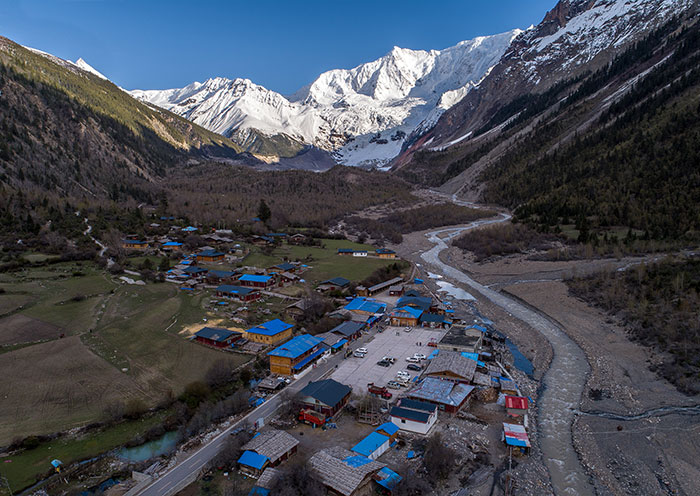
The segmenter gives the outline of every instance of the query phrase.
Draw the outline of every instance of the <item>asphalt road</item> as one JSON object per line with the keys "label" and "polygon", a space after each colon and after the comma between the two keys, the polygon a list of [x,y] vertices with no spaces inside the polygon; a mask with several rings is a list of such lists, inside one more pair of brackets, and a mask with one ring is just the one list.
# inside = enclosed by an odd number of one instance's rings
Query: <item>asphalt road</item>
{"label": "asphalt road", "polygon": [[[247,423],[251,425],[255,423],[257,419],[262,418],[266,420],[272,416],[280,406],[280,394],[268,397],[267,401],[252,411],[214,438],[208,441],[194,453],[137,493],[140,496],[170,496],[181,490],[194,480],[204,466],[215,457],[225,442],[231,431]],[[328,358],[324,363],[320,363],[303,377],[293,382],[283,390],[295,393],[304,388],[309,382],[317,380],[327,373],[343,360],[343,354],[337,354]],[[358,347],[370,339],[374,332],[369,335],[364,335],[357,341],[353,342],[353,348]]]}

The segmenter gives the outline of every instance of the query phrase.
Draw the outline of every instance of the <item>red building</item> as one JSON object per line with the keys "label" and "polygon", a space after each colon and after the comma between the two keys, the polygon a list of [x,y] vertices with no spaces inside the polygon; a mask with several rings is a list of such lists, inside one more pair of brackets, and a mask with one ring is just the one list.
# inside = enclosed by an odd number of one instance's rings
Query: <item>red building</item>
{"label": "red building", "polygon": [[242,333],[220,328],[205,327],[195,333],[195,339],[197,342],[218,348],[232,347],[233,343],[242,337]]}

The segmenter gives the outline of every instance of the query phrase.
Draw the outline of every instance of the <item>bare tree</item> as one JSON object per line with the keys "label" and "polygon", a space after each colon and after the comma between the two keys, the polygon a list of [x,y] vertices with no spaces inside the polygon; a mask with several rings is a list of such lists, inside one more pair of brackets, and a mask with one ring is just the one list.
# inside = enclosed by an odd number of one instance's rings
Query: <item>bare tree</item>
{"label": "bare tree", "polygon": [[279,496],[325,496],[327,492],[326,488],[320,483],[313,472],[309,469],[304,460],[298,459],[287,464],[270,489],[272,494]]}

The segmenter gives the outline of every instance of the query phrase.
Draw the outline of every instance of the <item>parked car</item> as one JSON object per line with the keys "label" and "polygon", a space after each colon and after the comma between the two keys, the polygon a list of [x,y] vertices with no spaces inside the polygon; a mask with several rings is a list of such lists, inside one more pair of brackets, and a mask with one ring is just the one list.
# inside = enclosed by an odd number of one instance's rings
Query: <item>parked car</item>
{"label": "parked car", "polygon": [[406,360],[407,362],[414,363],[419,363],[420,361],[420,359],[414,356],[412,357],[407,357]]}
{"label": "parked car", "polygon": [[406,327],[404,330],[404,332],[408,332],[407,333],[411,332],[412,328],[410,327]]}
{"label": "parked car", "polygon": [[394,380],[387,382],[387,387],[393,389],[400,389],[401,387],[400,383]]}
{"label": "parked car", "polygon": [[423,368],[419,365],[411,363],[410,363],[406,366],[407,370],[417,371],[421,371],[422,369]]}
{"label": "parked car", "polygon": [[403,378],[410,379],[410,373],[402,370],[397,372],[396,376],[399,377]]}
{"label": "parked car", "polygon": [[367,348],[363,347],[359,347],[361,348],[356,349],[356,352],[360,353],[365,354],[368,352]]}
{"label": "parked car", "polygon": [[354,357],[363,358],[365,357],[365,354],[357,351],[356,350],[353,354]]}
{"label": "parked car", "polygon": [[392,357],[386,356],[385,356],[381,359],[390,362],[391,364],[395,363],[396,359]]}
{"label": "parked car", "polygon": [[414,357],[420,360],[425,360],[427,359],[426,355],[425,355],[421,353],[414,353]]}
{"label": "parked car", "polygon": [[401,387],[408,387],[410,384],[410,382],[408,378],[397,378],[396,381],[399,385]]}
{"label": "parked car", "polygon": [[384,367],[388,367],[392,364],[389,361],[385,360],[381,360],[377,362],[377,365]]}

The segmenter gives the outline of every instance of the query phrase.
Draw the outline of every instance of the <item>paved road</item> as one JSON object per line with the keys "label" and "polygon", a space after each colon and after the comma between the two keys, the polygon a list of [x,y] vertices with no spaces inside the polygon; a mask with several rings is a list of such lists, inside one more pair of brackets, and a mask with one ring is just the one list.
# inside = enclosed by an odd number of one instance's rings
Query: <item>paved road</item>
{"label": "paved road", "polygon": [[[210,440],[195,452],[136,494],[140,496],[170,496],[181,490],[194,480],[204,466],[216,456],[232,430],[246,423],[253,424],[257,419],[262,418],[269,419],[279,407],[281,402],[277,393],[260,406],[232,425],[216,437]],[[342,354],[335,354],[299,379],[293,382],[283,390],[295,393],[301,390],[311,381],[317,380],[332,369],[343,360]],[[353,347],[358,347],[370,339],[371,335],[365,335],[359,340],[353,343]]]}
{"label": "paved road", "polygon": [[538,422],[540,444],[556,495],[594,495],[594,490],[580,463],[573,445],[571,428],[590,368],[583,351],[567,334],[544,315],[523,305],[503,294],[481,285],[462,272],[441,261],[438,254],[448,247],[446,242],[468,230],[480,226],[508,221],[510,215],[502,213],[498,218],[477,221],[466,227],[442,229],[425,234],[435,246],[421,255],[423,260],[439,273],[475,290],[513,316],[525,322],[545,336],[553,347],[553,358],[549,369],[543,378],[544,386],[538,407]]}

